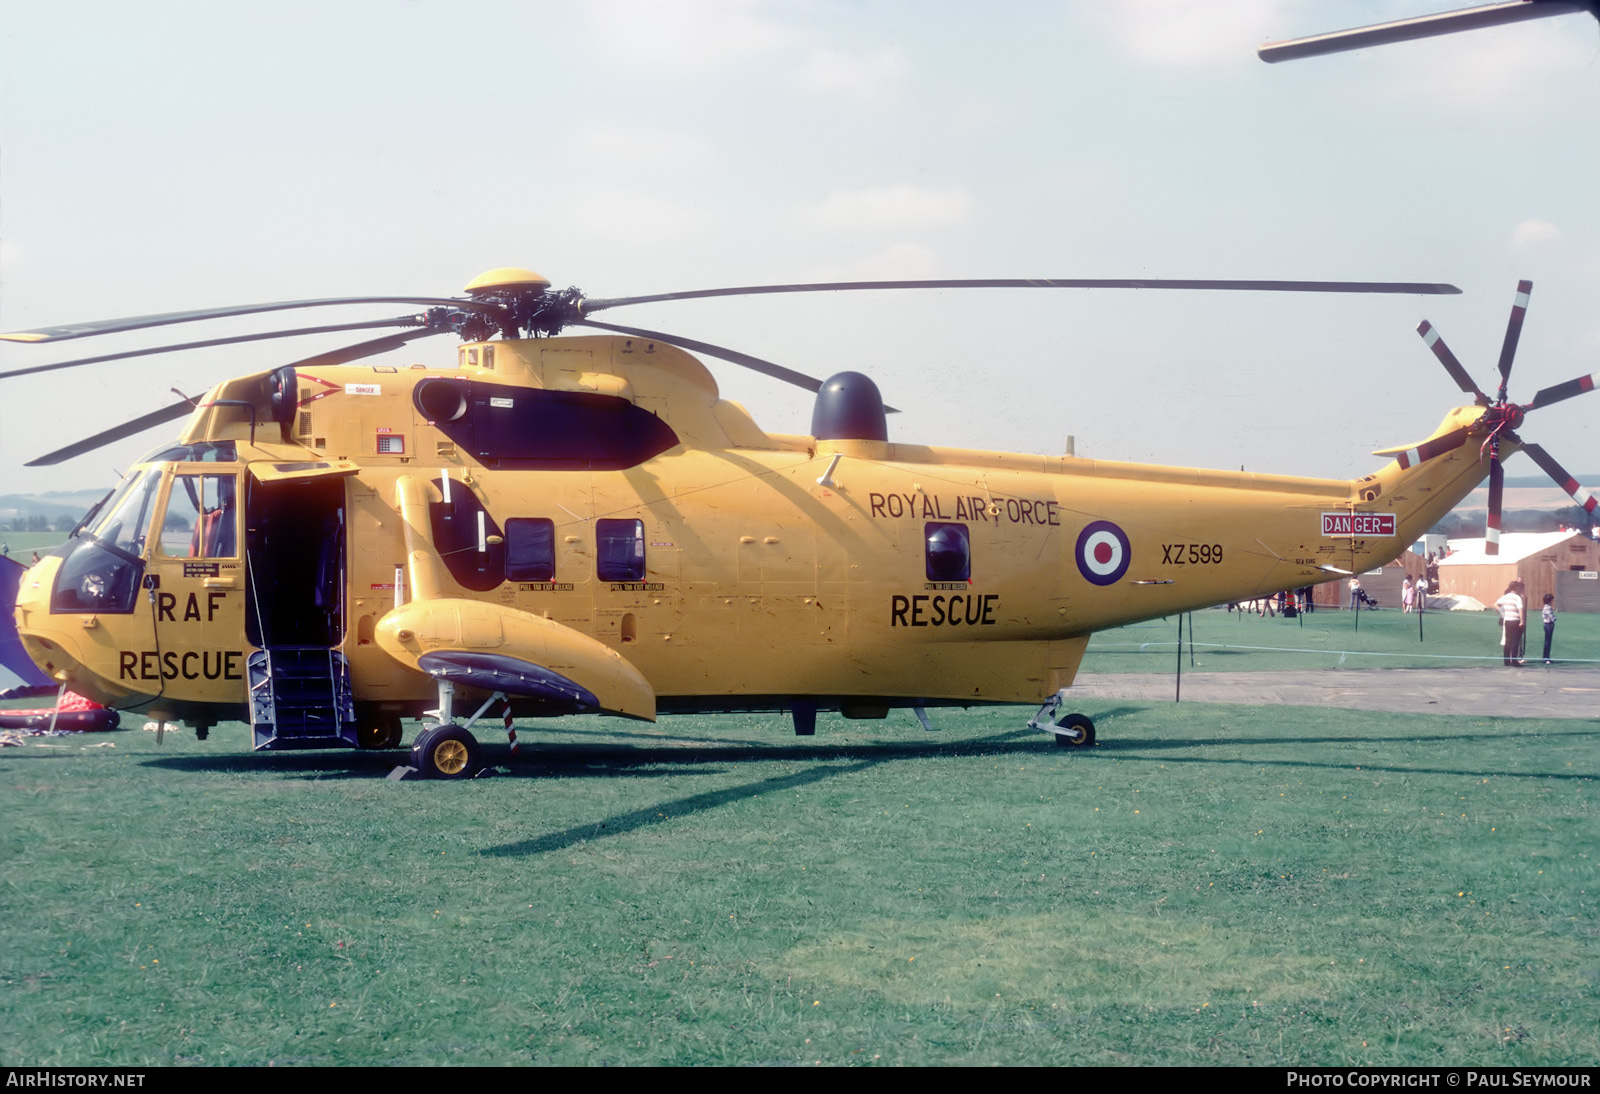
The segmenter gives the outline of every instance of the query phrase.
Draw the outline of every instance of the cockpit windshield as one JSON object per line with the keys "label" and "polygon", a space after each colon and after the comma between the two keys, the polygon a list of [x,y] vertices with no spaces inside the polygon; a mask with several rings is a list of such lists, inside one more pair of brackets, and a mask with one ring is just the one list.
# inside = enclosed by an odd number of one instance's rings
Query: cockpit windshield
{"label": "cockpit windshield", "polygon": [[90,529],[90,534],[100,542],[134,555],[142,554],[152,515],[152,511],[162,474],[161,468],[153,467],[128,476],[106,507],[98,520]]}

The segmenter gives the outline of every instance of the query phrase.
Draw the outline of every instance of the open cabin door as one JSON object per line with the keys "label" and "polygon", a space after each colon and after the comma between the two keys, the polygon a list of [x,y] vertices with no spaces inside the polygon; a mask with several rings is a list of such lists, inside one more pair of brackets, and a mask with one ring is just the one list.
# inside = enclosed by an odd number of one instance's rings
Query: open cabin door
{"label": "open cabin door", "polygon": [[287,464],[250,464],[246,506],[246,546],[249,586],[245,634],[253,647],[247,669],[254,748],[270,750],[357,746],[349,667],[341,651],[345,619],[346,515],[346,481],[358,468],[347,462],[316,462]]}

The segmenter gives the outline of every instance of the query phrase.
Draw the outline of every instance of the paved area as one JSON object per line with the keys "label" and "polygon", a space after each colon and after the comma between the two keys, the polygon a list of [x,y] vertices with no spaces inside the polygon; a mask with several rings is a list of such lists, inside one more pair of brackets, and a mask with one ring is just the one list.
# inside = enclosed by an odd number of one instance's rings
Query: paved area
{"label": "paved area", "polygon": [[[1323,706],[1402,713],[1411,712],[1542,718],[1600,718],[1600,668],[1545,667],[1531,663],[1521,668],[1494,666],[1454,669],[1389,669],[1220,673],[1184,672],[1181,681],[1181,702]],[[1068,695],[1082,699],[1119,699],[1172,702],[1176,691],[1174,674],[1080,674]]]}

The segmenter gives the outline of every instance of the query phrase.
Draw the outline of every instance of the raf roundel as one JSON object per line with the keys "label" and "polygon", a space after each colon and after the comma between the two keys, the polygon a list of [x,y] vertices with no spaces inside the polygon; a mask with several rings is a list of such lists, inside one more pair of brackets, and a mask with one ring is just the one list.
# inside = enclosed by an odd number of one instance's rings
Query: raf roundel
{"label": "raf roundel", "polygon": [[1095,521],[1084,527],[1077,540],[1075,555],[1078,568],[1085,579],[1094,585],[1105,586],[1115,583],[1125,575],[1131,560],[1131,548],[1127,537],[1120,527],[1110,521]]}

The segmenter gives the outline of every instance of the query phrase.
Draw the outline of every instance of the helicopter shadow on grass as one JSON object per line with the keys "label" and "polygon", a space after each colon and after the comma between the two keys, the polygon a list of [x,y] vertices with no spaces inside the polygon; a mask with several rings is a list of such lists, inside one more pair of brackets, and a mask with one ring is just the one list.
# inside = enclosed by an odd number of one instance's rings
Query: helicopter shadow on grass
{"label": "helicopter shadow on grass", "polygon": [[[142,761],[145,766],[178,772],[253,775],[292,780],[328,781],[333,780],[382,780],[395,768],[408,765],[409,752],[401,750],[378,752],[315,752],[263,755],[250,753],[221,756],[183,756],[150,758]],[[680,752],[667,754],[651,770],[614,769],[603,773],[614,776],[656,778],[704,772],[702,767],[671,766],[675,760],[680,766],[687,757]],[[485,765],[493,768],[503,764],[519,765],[526,753],[512,756],[504,746],[486,750]]]}
{"label": "helicopter shadow on grass", "polygon": [[[1455,769],[1365,761],[1340,763],[1301,759],[1269,759],[1247,756],[1172,756],[1170,750],[1225,747],[1333,745],[1371,744],[1375,749],[1392,744],[1441,745],[1482,744],[1502,750],[1508,738],[1503,734],[1487,731],[1475,733],[1455,733],[1388,735],[1377,739],[1358,736],[1218,737],[1116,739],[1097,743],[1095,751],[1121,759],[1168,764],[1205,764],[1259,768],[1273,767],[1415,775],[1434,775],[1476,777],[1532,778],[1589,781],[1595,779],[1600,773],[1518,771],[1495,768]],[[1600,729],[1575,729],[1541,736],[1580,737],[1600,737]]]}
{"label": "helicopter shadow on grass", "polygon": [[[784,746],[754,751],[715,745],[694,752],[694,759],[705,762],[812,761],[814,765],[798,771],[645,806],[596,821],[481,850],[488,857],[523,857],[558,851],[588,840],[624,834],[684,816],[845,775],[855,774],[895,760],[942,756],[979,756],[1026,752],[1030,754],[1055,747],[1051,741],[1038,739],[1037,731],[1024,728],[955,743],[879,744],[810,747]],[[625,764],[646,764],[684,760],[680,750],[617,748],[613,760]],[[572,753],[573,761],[587,764],[586,774],[615,774],[590,751]],[[571,769],[550,763],[548,754],[539,757],[542,763],[517,775],[572,775]]]}

